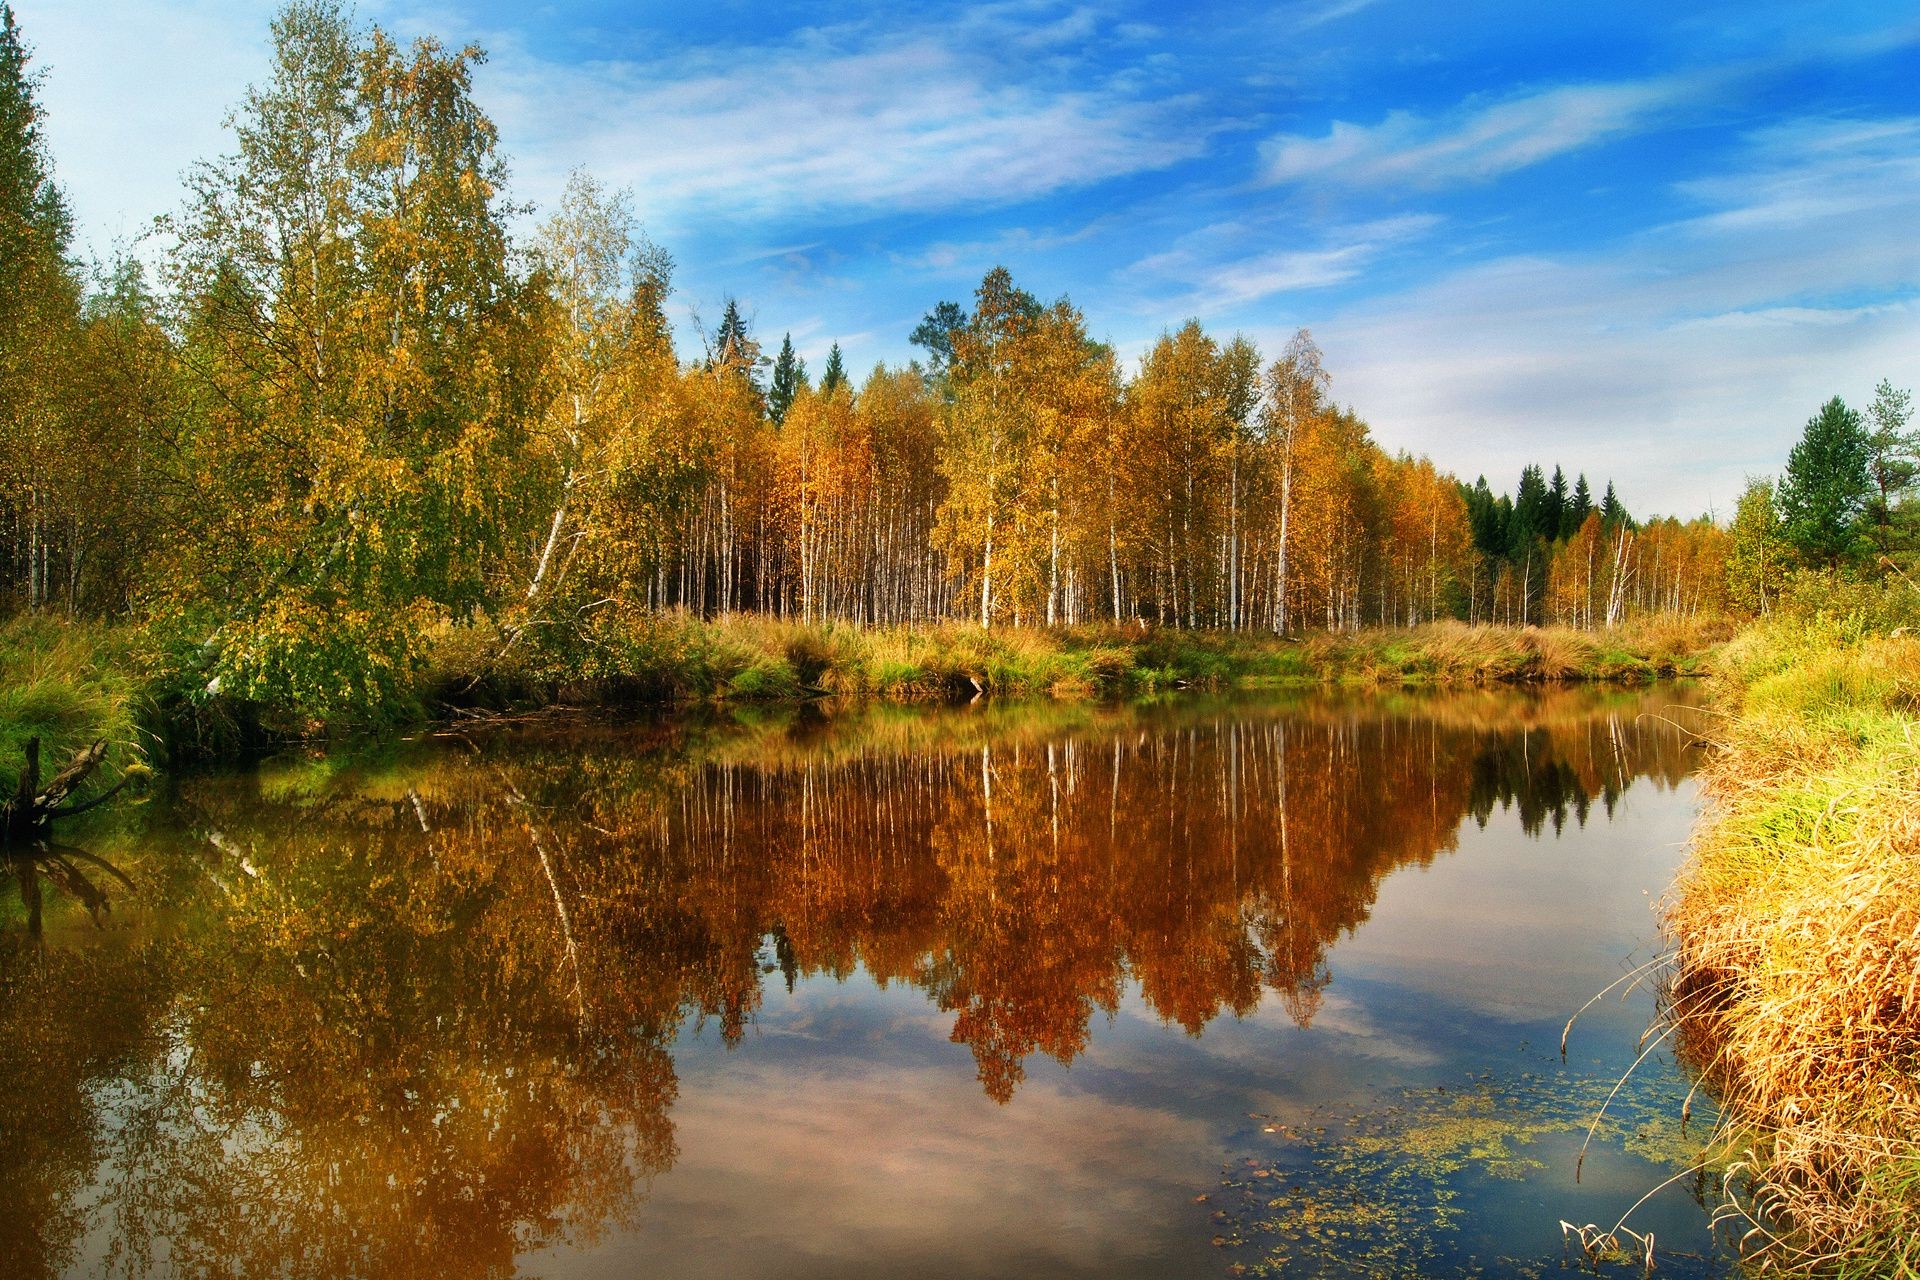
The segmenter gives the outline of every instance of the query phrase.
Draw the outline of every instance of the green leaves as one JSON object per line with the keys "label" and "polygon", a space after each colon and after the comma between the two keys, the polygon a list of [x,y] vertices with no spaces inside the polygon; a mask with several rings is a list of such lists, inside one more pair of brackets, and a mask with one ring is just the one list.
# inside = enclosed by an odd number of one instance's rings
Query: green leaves
{"label": "green leaves", "polygon": [[1860,522],[1874,488],[1868,469],[1872,447],[1859,415],[1834,396],[1808,423],[1802,438],[1790,453],[1778,495],[1785,536],[1808,561],[1834,569],[1853,552],[1861,538]]}

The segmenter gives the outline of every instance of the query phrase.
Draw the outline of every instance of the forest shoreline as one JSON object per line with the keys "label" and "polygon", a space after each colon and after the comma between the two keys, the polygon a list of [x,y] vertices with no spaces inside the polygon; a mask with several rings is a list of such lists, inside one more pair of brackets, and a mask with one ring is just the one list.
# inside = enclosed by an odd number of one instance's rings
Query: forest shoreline
{"label": "forest shoreline", "polygon": [[0,789],[10,785],[29,737],[40,738],[49,759],[105,737],[113,746],[110,773],[134,765],[228,760],[274,744],[347,744],[476,716],[527,713],[554,707],[673,707],[788,704],[830,697],[905,703],[963,700],[977,696],[1070,700],[1143,696],[1174,690],[1335,685],[1412,687],[1583,682],[1641,684],[1659,678],[1705,674],[1732,627],[1723,621],[1651,618],[1605,632],[1450,622],[1284,638],[1256,633],[1132,626],[982,627],[960,623],[868,628],[737,615],[710,621],[670,612],[601,631],[596,643],[555,660],[497,628],[475,625],[442,628],[425,659],[388,703],[363,706],[354,718],[317,722],[290,708],[236,699],[165,657],[166,650],[136,628],[39,617],[18,619],[0,629]]}

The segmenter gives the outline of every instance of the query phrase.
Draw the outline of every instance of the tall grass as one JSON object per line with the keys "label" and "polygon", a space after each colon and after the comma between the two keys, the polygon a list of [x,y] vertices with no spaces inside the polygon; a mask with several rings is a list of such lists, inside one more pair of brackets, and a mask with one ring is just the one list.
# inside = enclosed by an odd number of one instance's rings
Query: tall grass
{"label": "tall grass", "polygon": [[1745,632],[1722,653],[1726,720],[1702,781],[1710,804],[1696,833],[1692,859],[1666,906],[1679,957],[1671,1002],[1684,1051],[1723,1103],[1728,1154],[1750,1193],[1738,1207],[1753,1218],[1755,1251],[1770,1265],[1791,1272],[1859,1276],[1920,1276],[1920,742],[1920,637],[1870,634],[1856,614],[1851,621],[1778,622]]}
{"label": "tall grass", "polygon": [[498,655],[502,647],[480,629],[456,628],[440,644],[432,693],[457,701],[462,691],[483,690],[498,698],[523,701],[778,701],[830,694],[908,701],[983,694],[1074,698],[1153,692],[1173,688],[1220,688],[1242,683],[1301,685],[1328,683],[1419,685],[1603,680],[1628,683],[1697,671],[1732,628],[1721,622],[1655,621],[1603,633],[1438,623],[1417,628],[1284,640],[1267,635],[1112,626],[986,629],[961,623],[879,629],[744,616],[706,621],[685,614],[609,613],[563,646],[534,641],[476,666],[475,654]]}
{"label": "tall grass", "polygon": [[111,743],[110,763],[120,767],[141,755],[136,739],[134,708],[136,678],[123,637],[98,626],[42,617],[20,617],[0,625],[0,796],[10,796],[16,787],[28,739],[40,738],[43,774],[58,769],[72,752],[102,737]]}

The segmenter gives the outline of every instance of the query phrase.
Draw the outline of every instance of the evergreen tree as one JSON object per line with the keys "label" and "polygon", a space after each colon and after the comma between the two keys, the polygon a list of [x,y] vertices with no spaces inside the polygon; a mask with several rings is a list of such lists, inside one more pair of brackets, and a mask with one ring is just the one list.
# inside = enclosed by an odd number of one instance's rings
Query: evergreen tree
{"label": "evergreen tree", "polygon": [[1582,472],[1577,479],[1562,520],[1561,535],[1563,540],[1577,532],[1593,509],[1591,492],[1586,478]]}
{"label": "evergreen tree", "polygon": [[1631,527],[1633,521],[1617,497],[1612,481],[1608,481],[1600,507],[1603,528],[1610,532],[1618,526],[1625,525]]}
{"label": "evergreen tree", "polygon": [[1565,523],[1568,506],[1568,494],[1567,485],[1562,468],[1557,464],[1543,503],[1541,535],[1549,540],[1557,540],[1566,536]]}
{"label": "evergreen tree", "polygon": [[1548,492],[1542,470],[1534,464],[1524,468],[1513,502],[1513,513],[1508,535],[1506,552],[1510,560],[1525,559],[1533,539],[1549,532],[1557,532],[1557,517],[1551,526],[1547,520],[1547,505]]}
{"label": "evergreen tree", "polygon": [[768,399],[769,417],[776,427],[780,425],[801,389],[807,386],[807,376],[804,362],[794,351],[789,334],[783,336],[781,348],[773,366]]}
{"label": "evergreen tree", "polygon": [[759,378],[760,367],[766,362],[757,343],[753,340],[735,299],[729,297],[726,301],[721,321],[713,337],[710,365],[731,367],[737,370],[758,393],[761,389]]}
{"label": "evergreen tree", "polygon": [[848,381],[845,370],[841,350],[836,341],[830,349],[820,386],[821,394],[829,394],[838,387],[846,385]]}
{"label": "evergreen tree", "polygon": [[1873,446],[1861,418],[1836,395],[1807,423],[1802,439],[1790,453],[1778,497],[1786,537],[1807,561],[1834,569],[1857,548],[1860,537],[1860,524],[1875,491],[1870,466]]}

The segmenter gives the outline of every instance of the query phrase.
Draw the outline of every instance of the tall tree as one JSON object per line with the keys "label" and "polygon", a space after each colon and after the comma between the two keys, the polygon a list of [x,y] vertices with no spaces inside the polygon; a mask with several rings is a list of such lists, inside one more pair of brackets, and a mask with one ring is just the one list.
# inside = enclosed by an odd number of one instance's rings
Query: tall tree
{"label": "tall tree", "polygon": [[772,369],[768,398],[768,416],[776,427],[782,423],[800,389],[808,384],[804,361],[795,353],[789,334],[783,334],[781,347]]}
{"label": "tall tree", "polygon": [[68,258],[72,227],[65,199],[54,181],[44,137],[38,75],[28,70],[30,54],[10,5],[0,3],[0,431],[8,442],[0,461],[0,500],[11,528],[9,577],[22,585],[22,602],[30,609],[49,603],[59,571],[55,550],[62,542],[61,469],[75,460],[62,448],[64,381],[70,372],[79,316],[79,278]]}
{"label": "tall tree", "polygon": [[1884,378],[1877,386],[1875,400],[1866,413],[1869,427],[1869,472],[1875,488],[1868,512],[1881,556],[1889,556],[1894,548],[1893,524],[1898,503],[1911,493],[1920,474],[1920,439],[1908,428],[1912,418],[1912,399],[1910,391],[1895,388]]}
{"label": "tall tree", "polygon": [[1860,417],[1836,395],[1807,423],[1801,439],[1790,453],[1778,496],[1785,536],[1808,562],[1835,570],[1859,545],[1861,520],[1875,491],[1871,472],[1872,442]]}
{"label": "tall tree", "polygon": [[1005,588],[1009,560],[1017,564],[1029,530],[1017,519],[1026,498],[1033,410],[1026,378],[1030,342],[1042,309],[1032,294],[1016,287],[1004,266],[991,269],[975,292],[975,309],[964,325],[948,329],[953,351],[948,367],[953,399],[946,420],[943,467],[949,487],[939,526],[940,545],[971,573],[977,592],[979,621],[989,627],[1012,596]]}
{"label": "tall tree", "polygon": [[1769,613],[1783,580],[1791,549],[1783,535],[1772,481],[1762,477],[1751,477],[1738,501],[1731,527],[1727,567],[1728,593],[1734,606],[1759,614]]}
{"label": "tall tree", "polygon": [[823,394],[829,394],[836,388],[847,385],[848,381],[840,347],[836,340],[831,346],[822,375],[820,389]]}
{"label": "tall tree", "polygon": [[1306,328],[1298,329],[1265,374],[1264,435],[1273,454],[1278,490],[1277,526],[1273,578],[1273,630],[1283,634],[1293,625],[1287,609],[1294,492],[1302,436],[1322,411],[1330,379],[1325,370],[1319,348]]}
{"label": "tall tree", "polygon": [[930,375],[938,379],[948,372],[954,360],[956,337],[968,324],[967,314],[960,304],[952,301],[942,301],[929,311],[909,336],[909,342],[927,351]]}
{"label": "tall tree", "polygon": [[1613,482],[1608,480],[1599,509],[1604,527],[1610,531],[1619,526],[1632,524],[1631,518],[1616,494]]}
{"label": "tall tree", "polygon": [[321,714],[384,705],[409,682],[427,625],[482,605],[526,498],[518,467],[542,362],[524,283],[512,270],[498,191],[505,178],[492,123],[471,98],[477,48],[451,52],[429,39],[404,49],[379,29],[357,33],[337,4],[307,0],[279,12],[270,78],[234,113],[235,153],[195,170],[172,271],[183,313],[197,419],[181,459],[206,498],[183,513],[193,531],[164,587],[163,611],[208,639],[195,661],[211,661],[212,686]]}
{"label": "tall tree", "polygon": [[1582,472],[1577,478],[1562,520],[1560,536],[1563,540],[1572,536],[1584,525],[1587,517],[1594,509],[1591,491],[1585,476]]}
{"label": "tall tree", "polygon": [[1541,536],[1550,541],[1558,540],[1565,536],[1564,531],[1570,500],[1566,481],[1562,467],[1556,465],[1543,502]]}

